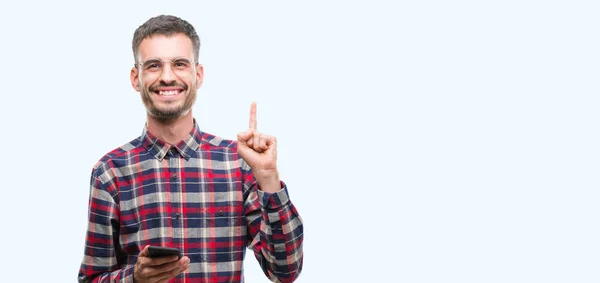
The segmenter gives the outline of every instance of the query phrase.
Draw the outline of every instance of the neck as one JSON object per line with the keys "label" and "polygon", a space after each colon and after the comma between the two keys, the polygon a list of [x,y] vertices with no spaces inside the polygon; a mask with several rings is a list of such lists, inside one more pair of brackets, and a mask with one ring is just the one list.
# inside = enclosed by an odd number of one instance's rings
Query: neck
{"label": "neck", "polygon": [[147,129],[150,133],[168,144],[172,145],[176,144],[182,140],[190,133],[193,128],[193,118],[191,110],[186,114],[181,116],[174,119],[166,120],[161,120],[154,117],[147,113]]}

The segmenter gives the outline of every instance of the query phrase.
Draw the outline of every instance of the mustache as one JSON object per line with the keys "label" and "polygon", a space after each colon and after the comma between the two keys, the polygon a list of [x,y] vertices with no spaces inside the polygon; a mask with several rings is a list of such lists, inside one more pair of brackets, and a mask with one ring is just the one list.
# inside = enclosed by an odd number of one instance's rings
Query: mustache
{"label": "mustache", "polygon": [[178,83],[174,81],[170,83],[165,83],[162,81],[157,84],[155,84],[149,87],[148,89],[152,92],[157,91],[157,88],[162,87],[179,87],[183,89],[185,92],[188,88],[187,85]]}

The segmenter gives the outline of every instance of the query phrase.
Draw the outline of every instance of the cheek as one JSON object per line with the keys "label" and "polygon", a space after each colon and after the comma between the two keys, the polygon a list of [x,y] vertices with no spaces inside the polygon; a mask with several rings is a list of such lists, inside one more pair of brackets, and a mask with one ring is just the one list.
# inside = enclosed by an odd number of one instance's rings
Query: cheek
{"label": "cheek", "polygon": [[144,83],[141,78],[138,78],[138,89],[141,90],[146,90],[145,84]]}
{"label": "cheek", "polygon": [[149,93],[151,92],[150,89],[156,85],[156,83],[147,81],[142,81],[140,78],[139,82],[140,84],[140,88],[145,91]]}
{"label": "cheek", "polygon": [[192,87],[190,88],[197,89],[199,86],[199,82],[202,82],[200,81],[199,81],[197,77],[194,77],[192,81],[190,86]]}

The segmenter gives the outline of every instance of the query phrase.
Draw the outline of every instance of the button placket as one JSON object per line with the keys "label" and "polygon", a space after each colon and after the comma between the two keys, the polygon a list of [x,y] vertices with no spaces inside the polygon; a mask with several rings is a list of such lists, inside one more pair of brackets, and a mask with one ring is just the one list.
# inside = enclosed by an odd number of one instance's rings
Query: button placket
{"label": "button placket", "polygon": [[180,164],[179,156],[177,151],[173,146],[168,150],[169,160],[168,162],[169,166],[169,176],[170,182],[171,206],[173,210],[171,217],[174,224],[173,235],[173,239],[181,239],[183,235],[184,224],[182,219],[184,218],[181,212],[182,205],[181,202],[181,186],[179,172],[181,171]]}

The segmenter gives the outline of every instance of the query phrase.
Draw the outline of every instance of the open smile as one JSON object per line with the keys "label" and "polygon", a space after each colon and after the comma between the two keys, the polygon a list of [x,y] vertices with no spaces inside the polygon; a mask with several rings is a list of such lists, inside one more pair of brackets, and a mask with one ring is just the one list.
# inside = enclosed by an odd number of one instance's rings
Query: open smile
{"label": "open smile", "polygon": [[159,88],[161,89],[156,89],[151,92],[158,96],[160,96],[158,97],[169,99],[177,97],[185,91],[183,88]]}

